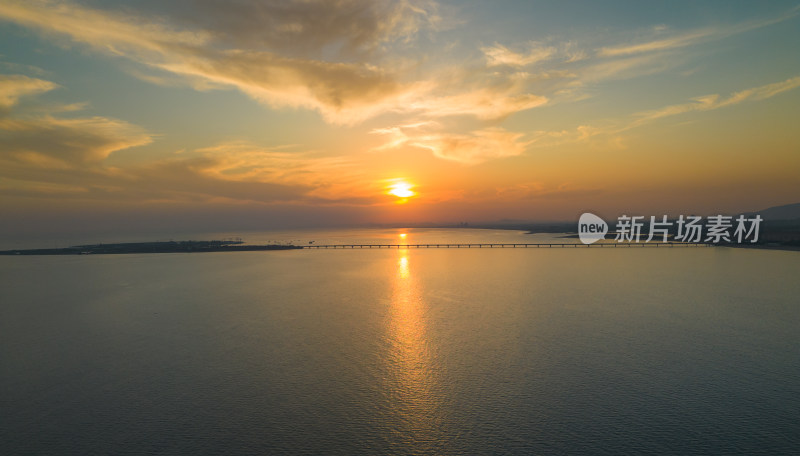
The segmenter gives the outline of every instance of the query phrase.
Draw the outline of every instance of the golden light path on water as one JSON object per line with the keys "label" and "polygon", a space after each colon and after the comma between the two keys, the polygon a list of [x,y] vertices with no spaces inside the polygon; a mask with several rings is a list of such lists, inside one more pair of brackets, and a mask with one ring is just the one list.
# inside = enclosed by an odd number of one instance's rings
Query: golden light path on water
{"label": "golden light path on water", "polygon": [[417,450],[432,449],[441,443],[439,407],[437,396],[434,391],[436,384],[437,375],[433,359],[426,321],[428,309],[424,300],[421,288],[414,276],[408,250],[399,248],[387,326],[389,346],[390,395],[394,410],[399,416],[398,427],[394,430],[397,443],[403,446],[410,445]]}

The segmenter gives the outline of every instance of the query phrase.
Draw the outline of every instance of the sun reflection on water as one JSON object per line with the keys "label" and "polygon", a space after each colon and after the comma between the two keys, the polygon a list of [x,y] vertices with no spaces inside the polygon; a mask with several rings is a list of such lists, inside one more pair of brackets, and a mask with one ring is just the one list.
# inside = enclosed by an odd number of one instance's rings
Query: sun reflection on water
{"label": "sun reflection on water", "polygon": [[418,284],[411,270],[408,250],[400,249],[398,253],[397,266],[394,282],[388,326],[390,371],[392,375],[390,379],[390,398],[393,410],[400,415],[400,421],[405,427],[397,430],[400,444],[413,444],[416,450],[441,443],[441,436],[437,436],[438,404],[434,390],[436,377],[426,325],[427,308]]}

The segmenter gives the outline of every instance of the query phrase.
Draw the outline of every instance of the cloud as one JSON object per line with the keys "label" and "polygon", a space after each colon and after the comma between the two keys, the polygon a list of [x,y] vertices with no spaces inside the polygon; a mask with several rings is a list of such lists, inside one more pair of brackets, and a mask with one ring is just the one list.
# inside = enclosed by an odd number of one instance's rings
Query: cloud
{"label": "cloud", "polygon": [[[525,80],[512,77],[511,83],[489,84],[474,89],[465,79],[443,87],[440,80],[413,78],[415,63],[403,63],[390,52],[412,39],[421,30],[438,22],[437,3],[428,1],[318,0],[257,2],[245,1],[223,6],[212,2],[201,2],[185,17],[150,17],[90,8],[73,3],[36,0],[25,2],[11,0],[0,4],[0,17],[40,30],[47,35],[66,35],[74,42],[82,43],[99,52],[136,61],[149,71],[131,70],[140,79],[163,85],[175,84],[175,76],[199,90],[234,88],[273,108],[290,107],[317,110],[328,124],[352,125],[387,112],[418,113],[432,117],[469,115],[482,119],[500,119],[517,112],[546,104],[548,98],[528,93]],[[549,48],[534,47],[526,54],[495,55],[495,59],[531,63],[555,51]]]}
{"label": "cloud", "polygon": [[[56,117],[48,113],[42,115],[17,112],[13,109],[22,97],[35,95],[52,90],[58,86],[52,82],[18,75],[0,75],[0,159],[49,167],[68,167],[76,165],[100,162],[116,151],[149,143],[153,139],[143,129],[123,121],[103,117],[67,118]],[[80,108],[76,105],[56,106],[52,111],[68,111]]]}
{"label": "cloud", "polygon": [[625,149],[625,145],[621,133],[665,118],[685,114],[691,112],[700,112],[714,110],[733,106],[744,102],[765,100],[794,89],[800,87],[800,75],[785,80],[739,91],[725,97],[715,94],[707,95],[693,98],[691,102],[671,105],[656,109],[637,113],[626,119],[610,120],[602,126],[582,125],[572,130],[550,131],[536,131],[528,134],[530,147],[549,147],[580,142],[592,141],[602,145],[606,149],[610,148]]}
{"label": "cloud", "polygon": [[462,134],[439,131],[428,131],[430,127],[439,127],[437,123],[408,125],[372,130],[376,134],[390,135],[389,141],[375,149],[379,151],[396,148],[406,145],[429,150],[435,156],[442,159],[456,162],[466,165],[476,165],[491,160],[522,155],[530,144],[530,141],[521,141],[525,134],[508,131],[500,127],[491,127],[473,131],[467,134]]}
{"label": "cloud", "polygon": [[608,47],[604,47],[596,51],[598,55],[604,57],[616,57],[651,52],[668,50],[686,46],[696,43],[700,40],[714,35],[713,30],[707,30],[703,31],[693,32],[678,35],[668,38],[640,43]]}
{"label": "cloud", "polygon": [[2,154],[5,158],[35,163],[58,165],[71,165],[101,162],[113,152],[150,143],[153,138],[140,128],[120,120],[98,117],[66,119],[49,116],[27,119],[0,119],[0,141],[4,145]]}
{"label": "cloud", "polygon": [[386,111],[398,109],[405,99],[414,98],[427,91],[425,84],[402,84],[391,74],[370,65],[335,63],[281,57],[274,54],[244,51],[219,51],[205,49],[181,56],[181,60],[157,65],[164,70],[221,85],[233,85],[255,99],[274,107],[288,106],[309,108],[318,110],[328,122],[336,124],[352,124]]}
{"label": "cloud", "polygon": [[667,106],[656,110],[648,111],[637,114],[638,119],[628,126],[630,128],[659,119],[694,111],[707,111],[732,106],[747,101],[758,101],[767,99],[787,91],[800,87],[800,75],[786,80],[740,91],[732,94],[724,99],[717,94],[713,94],[694,98],[692,102]]}
{"label": "cloud", "polygon": [[[427,122],[465,115],[486,122],[470,128],[472,132],[447,132],[441,127],[391,129],[383,149],[411,145],[432,151],[436,157],[468,164],[519,154],[529,145],[582,140],[589,126],[563,137],[552,136],[559,132],[533,132],[523,141],[520,134],[486,126],[523,111],[555,103],[582,99],[581,89],[596,82],[655,73],[676,64],[671,50],[775,23],[795,15],[795,9],[779,18],[672,33],[665,27],[654,27],[645,40],[601,47],[592,54],[572,40],[550,45],[532,41],[509,45],[497,43],[482,48],[481,60],[454,68],[446,63],[432,65],[435,70],[420,78],[422,65],[393,57],[425,30],[434,30],[440,21],[437,2],[421,0],[349,0],[239,1],[222,5],[216,2],[182,0],[169,10],[185,13],[133,14],[125,10],[98,9],[68,1],[33,0],[0,2],[0,17],[37,30],[64,43],[79,43],[99,52],[139,63],[133,71],[141,78],[159,84],[187,83],[199,90],[235,89],[270,107],[292,107],[316,110],[328,123],[352,125],[386,113],[410,114]],[[148,143],[152,139],[140,129],[122,121],[104,118],[68,118],[55,116],[51,114],[3,121],[3,135],[18,146],[12,154],[19,159],[71,163],[99,163],[116,150]],[[638,123],[692,110],[713,109],[750,99],[756,100],[784,90],[793,83],[791,79],[782,85],[767,86],[738,93],[726,99],[703,98],[639,115]],[[24,96],[52,90],[53,82],[19,76],[14,80],[0,80],[0,109],[10,110]],[[276,178],[272,171],[233,172],[237,165],[231,167],[210,177],[222,180],[260,179]],[[280,161],[279,155],[264,156],[248,155],[248,161]],[[538,74],[527,72],[535,64]],[[245,157],[239,149],[232,156]]]}
{"label": "cloud", "polygon": [[230,44],[238,48],[257,49],[306,55],[339,54],[350,56],[372,52],[380,45],[396,41],[410,41],[423,29],[435,27],[441,20],[436,2],[424,0],[337,0],[271,1],[241,0],[234,2],[196,1],[180,1],[183,13],[177,19],[184,23],[207,30],[216,39]]}
{"label": "cloud", "polygon": [[442,134],[419,137],[410,140],[409,144],[413,146],[428,149],[437,157],[470,165],[478,164],[493,159],[511,157],[523,154],[528,144],[519,140],[525,135],[521,133],[511,132],[499,127],[492,127],[475,131],[467,135],[455,134]]}
{"label": "cloud", "polygon": [[508,65],[509,66],[527,66],[551,58],[556,52],[555,47],[546,47],[534,42],[528,42],[529,51],[522,53],[517,53],[500,44],[496,43],[492,46],[481,48],[487,60],[487,65],[492,66]]}
{"label": "cloud", "polygon": [[[601,58],[578,45],[574,40],[543,47],[536,43],[526,43],[530,50],[525,53],[517,53],[500,44],[482,48],[487,60],[486,72],[475,74],[483,77],[483,87],[474,90],[472,96],[467,92],[458,95],[478,100],[474,94],[489,88],[489,92],[484,98],[495,98],[494,104],[507,106],[509,112],[516,112],[552,102],[572,102],[589,97],[583,91],[586,87],[596,83],[615,79],[628,79],[661,72],[680,63],[680,59],[669,58],[663,53],[645,53],[641,55],[620,54],[611,58]],[[539,70],[534,73],[526,72],[522,68],[535,64]],[[457,106],[457,100],[444,99],[442,104]],[[533,91],[538,94],[523,100],[524,95]],[[491,114],[486,115],[478,118],[491,118]],[[508,89],[498,82],[503,80]],[[506,99],[497,99],[503,96],[511,97]],[[504,117],[498,114],[497,118]]]}
{"label": "cloud", "polygon": [[431,117],[437,117],[467,115],[486,120],[501,119],[514,113],[545,105],[549,100],[545,97],[527,93],[519,94],[513,94],[513,90],[501,91],[491,88],[485,88],[450,96],[434,97],[413,102],[409,105],[412,110],[418,110]]}
{"label": "cloud", "polygon": [[520,71],[505,73],[487,73],[481,70],[467,70],[459,70],[456,74],[441,77],[439,90],[432,90],[425,96],[410,99],[402,106],[405,111],[415,113],[431,118],[438,118],[454,116],[468,116],[483,120],[501,120],[515,113],[546,105],[550,101],[547,97],[531,93],[529,88],[533,82],[544,80],[550,77],[561,77],[557,75],[545,74],[533,75]]}
{"label": "cloud", "polygon": [[[223,143],[141,164],[118,167],[109,165],[106,160],[113,152],[151,143],[152,137],[139,127],[120,120],[102,117],[86,117],[66,118],[13,108],[0,118],[0,191],[7,196],[37,199],[106,202],[154,202],[297,203],[370,205],[376,201],[357,193],[354,182],[361,172],[352,163],[344,159],[296,151],[294,147],[263,147],[241,141]],[[43,92],[57,86],[46,81],[13,76],[0,76],[2,92],[7,105],[16,105],[21,97]]]}
{"label": "cloud", "polygon": [[[352,124],[383,112],[399,109],[409,97],[419,98],[430,88],[430,84],[400,81],[397,72],[370,63],[353,61],[341,62],[278,54],[273,49],[282,49],[283,45],[267,46],[268,50],[228,48],[221,46],[229,36],[239,36],[236,32],[221,34],[219,30],[237,30],[234,18],[248,23],[253,19],[244,13],[255,8],[265,14],[276,9],[297,20],[297,27],[289,27],[279,34],[302,33],[304,43],[322,48],[339,23],[346,25],[339,38],[348,40],[344,47],[368,47],[396,37],[408,37],[420,27],[420,17],[430,18],[428,7],[434,3],[345,1],[335,2],[302,1],[240,4],[229,12],[217,30],[182,30],[162,20],[87,8],[73,3],[33,0],[25,2],[13,1],[0,3],[0,17],[52,34],[65,35],[98,51],[131,59],[152,68],[183,76],[198,89],[226,87],[235,88],[268,105],[317,109],[329,123]],[[338,8],[333,18],[311,13],[315,5],[325,10]],[[314,24],[323,20],[333,21],[318,32]],[[270,35],[265,44],[279,38]],[[353,17],[352,11],[360,11],[361,16]]]}
{"label": "cloud", "polygon": [[770,98],[786,91],[791,90],[800,86],[800,75],[783,81],[741,91],[734,94],[726,100],[721,103],[724,106],[735,104],[747,100],[751,100],[758,101]]}
{"label": "cloud", "polygon": [[578,71],[579,75],[578,82],[582,84],[587,84],[616,79],[627,79],[659,73],[675,66],[678,60],[674,58],[671,59],[660,53],[651,53],[642,55],[630,56],[608,60],[595,61],[588,62],[582,69]]}
{"label": "cloud", "polygon": [[216,165],[215,160],[202,157],[163,160],[147,164],[127,167],[123,169],[104,166],[87,167],[67,170],[30,166],[14,163],[2,170],[3,181],[7,180],[4,174],[11,173],[14,180],[4,191],[15,191],[17,196],[50,200],[67,199],[74,203],[89,201],[99,204],[124,204],[203,203],[224,203],[233,204],[249,202],[266,203],[284,203],[304,200],[309,189],[301,185],[272,182],[239,181],[219,179],[203,174],[202,170]]}
{"label": "cloud", "polygon": [[0,75],[0,116],[18,103],[19,99],[25,96],[43,93],[54,89],[59,86],[52,82],[20,75]]}
{"label": "cloud", "polygon": [[91,201],[98,203],[205,203],[242,204],[246,203],[269,204],[368,205],[377,204],[376,193],[366,194],[355,183],[363,178],[359,169],[349,162],[337,158],[321,157],[316,154],[260,146],[244,142],[231,142],[185,152],[154,161],[120,167],[101,162],[66,167],[38,161],[0,158],[0,191],[7,195],[52,200],[68,199],[74,202]]}
{"label": "cloud", "polygon": [[[753,30],[778,23],[790,19],[796,15],[800,7],[796,7],[774,18],[749,21],[740,23],[710,27],[688,31],[663,38],[653,39],[643,42],[604,47],[597,50],[597,55],[604,57],[618,57],[644,53],[665,51],[690,46],[708,40],[719,39]],[[668,29],[662,25],[653,28],[653,32],[657,35],[665,33]]]}
{"label": "cloud", "polygon": [[261,146],[244,141],[233,141],[198,149],[191,154],[196,158],[177,157],[173,160],[181,162],[193,161],[192,168],[200,175],[218,180],[245,182],[276,183],[305,188],[305,197],[331,202],[351,198],[364,192],[355,184],[365,178],[363,172],[351,159],[340,157],[330,157],[306,151],[298,151],[296,147],[286,146],[273,148]]}
{"label": "cloud", "polygon": [[[231,142],[185,152],[154,161],[121,167],[108,165],[105,161],[66,164],[50,155],[30,151],[22,155],[0,156],[0,189],[6,195],[53,200],[91,201],[109,203],[219,203],[236,204],[249,203],[272,204],[359,205],[375,205],[377,192],[367,194],[355,184],[363,178],[358,168],[348,161],[314,154],[260,146],[244,142]],[[71,140],[66,134],[60,139]]]}
{"label": "cloud", "polygon": [[226,202],[231,203],[254,202],[262,203],[291,202],[302,201],[311,189],[305,185],[277,181],[270,182],[244,177],[238,179],[234,176],[221,177],[218,171],[226,167],[225,156],[201,154],[196,156],[182,157],[174,157],[139,166],[130,167],[120,170],[106,170],[120,175],[114,180],[115,187],[110,188],[102,197],[110,199],[126,199],[152,201]]}
{"label": "cloud", "polygon": [[584,49],[580,48],[577,42],[572,41],[568,41],[562,44],[562,52],[566,58],[565,59],[565,63],[571,63],[578,62],[587,58],[589,53]]}
{"label": "cloud", "polygon": [[162,21],[144,18],[128,14],[106,12],[83,7],[73,3],[47,0],[8,0],[0,3],[0,17],[28,26],[37,28],[47,33],[66,34],[74,41],[87,44],[96,49],[119,55],[129,51],[163,53],[168,49],[183,46],[196,46],[208,43],[211,37],[208,33],[200,31],[182,31],[171,28]]}
{"label": "cloud", "polygon": [[301,150],[296,146],[266,147],[243,141],[229,141],[187,152],[176,153],[162,159],[119,167],[111,165],[107,159],[114,152],[151,143],[154,138],[140,127],[121,120],[103,117],[62,117],[57,114],[81,108],[77,105],[26,108],[20,101],[23,97],[34,96],[56,88],[53,82],[16,75],[0,75],[0,99],[7,110],[0,115],[0,191],[9,197],[104,202],[207,202],[283,204],[292,203],[326,205],[375,205],[377,193],[363,187],[364,171],[350,160]]}

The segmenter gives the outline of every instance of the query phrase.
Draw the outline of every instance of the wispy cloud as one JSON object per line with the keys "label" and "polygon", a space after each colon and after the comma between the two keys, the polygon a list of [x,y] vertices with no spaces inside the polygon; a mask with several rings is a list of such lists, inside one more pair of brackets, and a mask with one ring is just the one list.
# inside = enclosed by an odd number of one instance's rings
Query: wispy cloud
{"label": "wispy cloud", "polygon": [[[30,161],[7,161],[0,157],[0,189],[22,191],[29,198],[89,200],[108,203],[130,202],[149,203],[180,203],[184,202],[239,204],[295,204],[367,206],[381,204],[380,190],[364,188],[362,171],[353,163],[308,152],[298,151],[287,152],[282,148],[269,147],[238,141],[193,150],[152,161],[120,167],[111,166],[104,162],[65,169]],[[12,183],[4,188],[3,182]]]}
{"label": "wispy cloud", "polygon": [[449,96],[435,97],[414,101],[409,105],[412,110],[421,112],[432,117],[457,116],[471,116],[487,120],[504,118],[514,113],[542,106],[548,102],[548,98],[528,93],[516,94],[517,90],[500,91],[494,88],[484,88],[477,90]]}
{"label": "wispy cloud", "polygon": [[732,106],[747,101],[758,101],[770,98],[787,91],[800,87],[800,75],[783,81],[743,90],[724,98],[717,94],[713,94],[694,98],[692,102],[672,105],[657,109],[636,114],[637,119],[625,129],[642,125],[663,118],[682,114],[694,111],[707,111]]}
{"label": "wispy cloud", "polygon": [[152,139],[143,129],[123,121],[104,117],[65,118],[54,116],[53,113],[79,109],[76,105],[55,107],[50,113],[32,113],[16,112],[12,109],[18,104],[20,98],[43,93],[55,89],[57,85],[49,81],[17,75],[0,75],[0,138],[3,146],[0,152],[1,159],[33,164],[40,166],[65,167],[101,161],[116,151],[150,143]]}
{"label": "wispy cloud", "polygon": [[608,47],[604,47],[598,50],[597,54],[603,57],[613,57],[626,56],[643,53],[668,50],[687,46],[695,43],[702,39],[715,35],[715,31],[711,30],[705,30],[703,31],[691,32],[678,35],[667,38],[639,43],[620,45]]}
{"label": "wispy cloud", "polygon": [[[410,112],[436,117],[466,115],[484,119],[496,119],[544,104],[546,97],[529,93],[524,84],[471,87],[464,81],[444,87],[431,77],[414,77],[414,65],[392,56],[393,43],[401,47],[423,29],[434,28],[440,20],[436,2],[421,0],[390,1],[352,0],[329,2],[320,0],[253,2],[248,1],[224,6],[203,3],[185,17],[177,18],[144,16],[91,8],[67,1],[34,0],[22,1],[9,0],[0,4],[0,17],[39,30],[48,35],[65,36],[96,51],[138,62],[146,71],[137,68],[131,71],[140,79],[163,85],[174,85],[175,77],[199,90],[234,88],[271,107],[295,107],[317,110],[328,123],[352,125],[387,112]],[[533,48],[526,54],[495,54],[495,61],[531,63],[551,53],[551,48]]]}
{"label": "wispy cloud", "polygon": [[524,134],[510,131],[499,127],[489,127],[462,134],[444,131],[438,123],[419,123],[403,126],[398,126],[373,130],[374,134],[389,135],[389,141],[375,149],[380,151],[398,148],[404,146],[410,146],[428,150],[436,157],[466,165],[476,165],[491,160],[522,155],[531,142],[523,140]]}
{"label": "wispy cloud", "polygon": [[16,105],[21,97],[47,92],[57,87],[55,83],[41,79],[33,78],[21,75],[0,75],[0,114]]}
{"label": "wispy cloud", "polygon": [[162,21],[144,18],[128,14],[114,13],[88,8],[69,2],[45,0],[8,0],[0,3],[0,17],[28,26],[35,27],[47,33],[65,34],[75,41],[87,44],[98,50],[104,50],[113,54],[122,54],[128,51],[164,53],[167,49],[182,46],[198,46],[208,43],[211,39],[211,34],[201,31],[182,31],[169,26]]}
{"label": "wispy cloud", "polygon": [[[660,72],[675,65],[674,50],[777,23],[796,15],[797,9],[775,18],[672,33],[668,27],[655,27],[638,41],[583,47],[576,41],[525,41],[481,47],[482,53],[457,70],[436,63],[420,71],[422,65],[395,57],[393,51],[400,51],[425,30],[435,30],[441,19],[437,2],[422,0],[343,0],[241,1],[227,6],[211,2],[192,3],[184,15],[157,15],[92,7],[69,1],[37,0],[7,0],[0,2],[0,18],[37,30],[63,45],[79,45],[100,53],[125,60],[139,78],[158,84],[188,84],[199,90],[235,89],[270,107],[297,107],[318,111],[328,123],[353,125],[388,112],[426,121],[426,127],[374,130],[388,136],[384,149],[411,146],[430,150],[436,157],[469,165],[520,154],[531,145],[586,140],[589,125],[560,137],[557,132],[518,134],[496,126],[505,118],[526,110],[582,99],[586,88],[603,81],[635,77]],[[47,115],[2,120],[3,133],[17,145],[14,153],[19,158],[73,162],[99,162],[115,151],[151,142],[151,136],[137,127],[112,118],[59,118],[52,109]],[[281,163],[285,156],[228,146],[228,157],[217,154],[214,167],[204,169],[203,176],[219,180],[261,181],[286,179],[276,168],[252,163]],[[636,115],[629,127],[684,112],[714,109],[748,100],[764,99],[796,86],[795,79],[743,91],[724,99],[714,95]],[[52,90],[56,85],[41,79],[16,76],[0,80],[0,111],[13,109],[22,97]],[[432,127],[434,121],[467,116],[475,124],[460,128]]]}
{"label": "wispy cloud", "polygon": [[123,121],[102,117],[76,118],[67,119],[48,116],[23,119],[0,119],[0,127],[4,148],[2,155],[7,158],[33,163],[49,163],[70,166],[82,163],[90,163],[102,161],[112,153],[117,151],[151,143],[151,136],[138,127]]}
{"label": "wispy cloud", "polygon": [[746,89],[733,93],[726,97],[715,94],[696,97],[689,102],[670,105],[655,109],[636,113],[622,119],[610,119],[604,122],[603,126],[589,125],[581,125],[576,128],[557,131],[535,131],[528,134],[530,147],[549,147],[582,142],[601,142],[605,148],[624,148],[622,134],[627,131],[636,128],[670,117],[687,114],[693,112],[702,112],[731,107],[741,103],[762,101],[800,87],[800,76],[795,76],[786,80]]}
{"label": "wispy cloud", "polygon": [[[288,203],[330,205],[343,204],[361,206],[381,203],[375,198],[381,192],[363,188],[364,171],[349,158],[330,157],[294,146],[266,147],[244,141],[230,141],[169,155],[163,158],[122,166],[109,164],[109,156],[115,152],[149,144],[154,138],[140,127],[121,120],[104,117],[60,117],[64,107],[56,106],[48,112],[41,106],[29,110],[20,100],[55,89],[57,85],[49,81],[16,75],[0,75],[0,97],[4,110],[0,114],[0,188],[4,195],[28,198],[63,199],[110,202],[167,202]],[[79,105],[68,105],[72,109],[78,109]]]}
{"label": "wispy cloud", "polygon": [[409,140],[408,145],[430,150],[437,157],[469,165],[479,164],[492,159],[511,157],[523,154],[528,144],[521,140],[524,134],[505,130],[499,127],[491,127],[465,134],[451,134],[445,133],[416,137]]}
{"label": "wispy cloud", "polygon": [[488,66],[498,66],[502,65],[515,66],[528,66],[548,59],[556,54],[556,49],[551,46],[544,46],[535,42],[529,42],[527,46],[527,50],[523,52],[515,52],[498,43],[491,46],[481,48],[487,60]]}
{"label": "wispy cloud", "polygon": [[[182,76],[204,88],[211,84],[220,87],[235,87],[256,99],[273,106],[289,106],[316,109],[331,123],[355,123],[376,114],[402,106],[406,98],[426,89],[424,85],[402,82],[395,73],[366,62],[340,62],[281,54],[271,50],[282,46],[268,46],[264,49],[225,48],[223,37],[238,36],[244,41],[243,32],[237,28],[232,16],[227,16],[221,30],[230,30],[232,34],[219,34],[219,30],[181,29],[162,20],[88,8],[73,3],[34,0],[4,2],[0,4],[0,17],[52,34],[65,35],[98,51],[131,59],[151,67]],[[342,14],[354,5],[336,3],[341,10],[335,19],[340,22],[349,20],[347,31],[350,47],[360,47],[392,38],[410,36],[420,25],[420,17],[427,17],[431,14],[425,7],[433,3],[418,4],[414,2],[362,2],[364,17],[353,18]],[[329,10],[332,4],[327,2],[275,2],[267,4],[296,19],[297,27],[290,27],[284,32],[291,35],[296,28],[309,43],[329,39],[313,25],[322,15],[310,13],[313,5]],[[242,13],[234,17],[246,23],[253,19]],[[265,37],[267,45],[278,37]],[[257,8],[257,4],[248,4],[248,9]],[[337,28],[328,26],[328,33]]]}
{"label": "wispy cloud", "polygon": [[620,80],[633,78],[660,73],[675,66],[677,58],[667,58],[663,54],[657,53],[651,53],[649,54],[629,56],[609,60],[588,61],[584,67],[578,71],[579,75],[578,81],[582,84],[591,84],[609,80]]}
{"label": "wispy cloud", "polygon": [[234,47],[316,57],[329,59],[341,55],[352,58],[367,56],[381,46],[395,41],[410,42],[423,30],[437,28],[442,21],[437,3],[430,0],[320,0],[286,1],[241,0],[236,2],[211,2],[181,1],[185,4],[184,13],[177,20],[192,27],[207,30],[215,39],[229,44]]}
{"label": "wispy cloud", "polygon": [[[733,24],[729,24],[692,30],[652,39],[636,43],[630,43],[603,47],[597,50],[597,54],[602,57],[617,57],[676,49],[696,44],[708,40],[719,39],[768,26],[784,21],[796,16],[800,7],[796,7],[776,17]],[[668,29],[663,26],[652,28],[653,35],[663,35],[668,33]]]}

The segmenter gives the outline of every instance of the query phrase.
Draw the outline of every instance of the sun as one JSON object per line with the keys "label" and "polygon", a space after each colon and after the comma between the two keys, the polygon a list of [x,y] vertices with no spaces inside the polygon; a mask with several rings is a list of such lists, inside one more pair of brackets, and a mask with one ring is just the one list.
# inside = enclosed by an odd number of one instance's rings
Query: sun
{"label": "sun", "polygon": [[389,187],[388,193],[395,196],[399,198],[409,198],[415,195],[416,193],[410,189],[414,187],[409,183],[402,181],[398,181],[400,182],[396,182]]}

